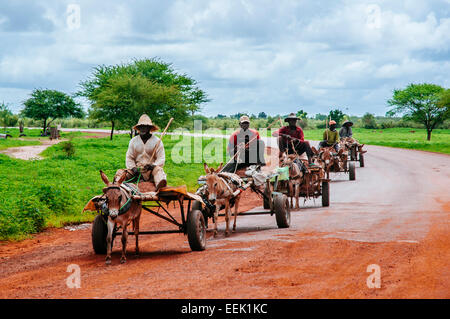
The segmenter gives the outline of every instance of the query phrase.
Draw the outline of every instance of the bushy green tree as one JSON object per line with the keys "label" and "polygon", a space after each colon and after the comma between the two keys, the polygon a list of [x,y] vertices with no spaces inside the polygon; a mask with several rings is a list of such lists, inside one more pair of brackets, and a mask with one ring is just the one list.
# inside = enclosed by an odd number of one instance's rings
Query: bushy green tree
{"label": "bushy green tree", "polygon": [[261,112],[258,114],[258,118],[266,119],[267,118],[267,114],[265,112]]}
{"label": "bushy green tree", "polygon": [[82,107],[77,103],[76,103],[72,97],[62,92],[54,90],[47,90],[36,89],[31,93],[31,97],[25,101],[24,105],[25,107],[22,111],[22,115],[37,120],[43,121],[43,135],[46,135],[47,128],[54,119],[58,118],[62,119],[63,118],[71,117],[81,118],[85,116]]}
{"label": "bushy green tree", "polygon": [[[209,101],[205,92],[198,88],[196,81],[185,74],[176,73],[171,64],[155,59],[134,60],[128,64],[109,66],[102,65],[95,68],[91,77],[87,80],[80,83],[81,89],[76,95],[87,97],[91,104],[90,117],[111,121],[120,125],[128,125],[129,128],[138,121],[139,117],[142,113],[147,113],[157,125],[163,126],[171,116],[174,117],[174,124],[184,124],[189,114],[194,115],[200,108],[202,104]],[[107,97],[111,92],[114,97]],[[146,89],[143,89],[136,86],[141,86]],[[121,102],[124,97],[125,101]]]}
{"label": "bushy green tree", "polygon": [[11,127],[16,125],[18,121],[18,116],[14,115],[9,108],[5,103],[1,103],[0,106],[0,125],[6,129],[6,127]]}
{"label": "bushy green tree", "polygon": [[364,128],[371,129],[376,129],[378,126],[376,122],[375,117],[373,114],[366,112],[368,113],[365,113],[361,120],[362,121],[362,125]]}
{"label": "bushy green tree", "polygon": [[329,112],[329,114],[328,118],[335,121],[337,125],[338,127],[344,118],[345,116],[345,115],[342,111],[338,109],[334,109]]}
{"label": "bushy green tree", "polygon": [[297,117],[301,119],[305,119],[307,118],[307,114],[309,114],[303,110],[299,110],[296,114]]}
{"label": "bushy green tree", "polygon": [[180,91],[176,87],[163,85],[149,80],[141,75],[120,75],[112,76],[102,90],[96,91],[91,97],[94,102],[91,106],[89,116],[94,119],[110,121],[112,126],[111,133],[112,140],[114,129],[117,124],[123,128],[130,128],[135,124],[143,113],[149,114],[155,123],[164,123],[168,121],[171,116],[177,119],[186,117],[186,108],[182,106],[182,96]]}
{"label": "bushy green tree", "polygon": [[387,113],[388,116],[392,116],[396,114],[402,114],[404,119],[413,121],[424,125],[427,131],[427,140],[430,140],[432,131],[437,125],[443,122],[450,117],[450,99],[448,91],[439,85],[424,83],[422,84],[410,84],[405,89],[394,90],[392,98],[388,100],[388,104],[392,107]]}

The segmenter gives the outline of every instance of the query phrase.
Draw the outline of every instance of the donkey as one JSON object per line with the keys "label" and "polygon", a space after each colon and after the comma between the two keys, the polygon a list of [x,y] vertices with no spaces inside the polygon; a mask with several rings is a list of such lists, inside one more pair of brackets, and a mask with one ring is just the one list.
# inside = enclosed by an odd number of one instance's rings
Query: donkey
{"label": "donkey", "polygon": [[137,256],[139,254],[138,241],[140,216],[142,208],[142,202],[139,200],[133,200],[130,193],[120,186],[127,175],[123,174],[118,179],[114,179],[114,183],[111,183],[106,175],[100,169],[100,174],[103,181],[107,186],[102,190],[106,198],[106,203],[108,210],[108,217],[107,226],[108,230],[107,239],[107,249],[106,264],[111,265],[112,238],[113,232],[117,224],[123,228],[121,242],[122,240],[122,255],[119,263],[126,263],[126,247],[128,234],[127,227],[132,221],[135,238],[135,252]]}
{"label": "donkey", "polygon": [[299,201],[300,191],[300,186],[303,180],[302,179],[304,174],[299,165],[297,164],[302,162],[296,154],[289,154],[284,153],[281,159],[280,163],[282,167],[289,166],[289,184],[290,204],[291,208],[294,208],[294,204],[293,201],[295,197],[296,203],[295,209],[300,209]]}
{"label": "donkey", "polygon": [[218,232],[217,228],[218,212],[221,206],[225,206],[225,216],[226,226],[225,235],[227,238],[230,234],[229,227],[229,223],[231,216],[231,207],[230,200],[235,199],[234,205],[235,207],[234,214],[234,221],[232,231],[235,232],[236,228],[236,222],[240,197],[241,192],[237,195],[233,195],[239,187],[228,179],[223,176],[228,176],[237,180],[241,180],[240,177],[235,174],[229,173],[220,173],[223,166],[222,164],[216,169],[213,168],[204,163],[204,167],[206,174],[206,181],[208,196],[208,201],[215,205],[214,216],[214,237],[217,237]]}

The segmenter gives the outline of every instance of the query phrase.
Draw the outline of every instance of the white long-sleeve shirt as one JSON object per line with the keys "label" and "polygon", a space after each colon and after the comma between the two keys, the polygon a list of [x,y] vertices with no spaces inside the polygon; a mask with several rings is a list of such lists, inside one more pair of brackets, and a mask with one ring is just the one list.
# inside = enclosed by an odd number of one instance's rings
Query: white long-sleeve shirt
{"label": "white long-sleeve shirt", "polygon": [[[157,166],[163,167],[165,163],[165,152],[163,143],[160,139],[153,134],[147,141],[144,145],[142,138],[138,135],[130,140],[128,149],[126,155],[126,165],[127,169],[131,169],[135,167],[139,167],[143,168],[146,164],[153,164]],[[150,160],[156,145],[156,152],[151,161]]]}

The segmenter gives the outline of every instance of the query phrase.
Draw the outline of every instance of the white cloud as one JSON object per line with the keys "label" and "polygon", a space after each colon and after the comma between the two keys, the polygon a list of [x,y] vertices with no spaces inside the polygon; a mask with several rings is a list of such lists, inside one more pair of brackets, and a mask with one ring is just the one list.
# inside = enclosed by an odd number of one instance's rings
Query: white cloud
{"label": "white cloud", "polygon": [[[438,1],[407,0],[399,2],[369,0],[357,2],[347,0],[323,2],[291,1],[215,1],[183,0],[167,2],[133,0],[128,2],[110,1],[107,5],[85,0],[79,0],[81,11],[81,24],[78,30],[68,30],[66,6],[73,1],[38,1],[35,20],[46,25],[33,31],[2,31],[3,45],[0,51],[0,92],[13,101],[15,91],[19,96],[24,88],[47,87],[73,92],[77,90],[79,81],[86,79],[95,65],[125,63],[134,58],[157,57],[172,63],[175,68],[194,77],[214,100],[203,108],[207,116],[222,113],[230,114],[246,109],[254,113],[289,113],[300,105],[310,114],[321,112],[332,106],[344,106],[356,114],[363,114],[367,110],[384,115],[384,106],[393,88],[417,81],[449,86],[450,61],[450,15]],[[10,27],[20,24],[10,19]]]}

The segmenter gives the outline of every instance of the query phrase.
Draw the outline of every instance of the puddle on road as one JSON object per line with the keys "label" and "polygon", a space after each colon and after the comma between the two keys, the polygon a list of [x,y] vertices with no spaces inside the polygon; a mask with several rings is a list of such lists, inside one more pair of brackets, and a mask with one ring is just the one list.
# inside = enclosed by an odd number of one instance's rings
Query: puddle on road
{"label": "puddle on road", "polygon": [[89,229],[91,228],[91,224],[89,223],[83,223],[85,224],[75,225],[65,226],[64,229],[66,230],[73,231]]}

